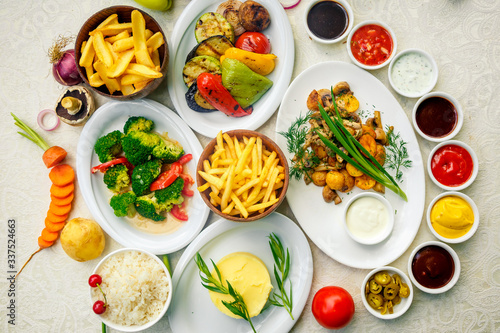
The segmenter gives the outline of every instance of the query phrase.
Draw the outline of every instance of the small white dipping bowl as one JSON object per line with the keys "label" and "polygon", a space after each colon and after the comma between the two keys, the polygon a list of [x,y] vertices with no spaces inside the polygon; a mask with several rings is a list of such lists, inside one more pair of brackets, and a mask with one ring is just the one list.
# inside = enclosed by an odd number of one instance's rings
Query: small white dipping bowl
{"label": "small white dipping bowl", "polygon": [[[412,114],[412,122],[414,128],[421,137],[429,141],[434,142],[442,142],[451,139],[458,134],[463,124],[463,111],[461,106],[459,102],[452,96],[444,92],[431,92],[421,97],[416,103],[413,109]],[[429,136],[423,132],[419,127],[416,118],[417,111],[420,105],[426,100],[433,97],[440,97],[445,99],[452,103],[457,113],[457,121],[455,127],[451,132],[446,135],[438,137]]]}
{"label": "small white dipping bowl", "polygon": [[[411,305],[413,299],[413,295],[414,291],[410,280],[406,274],[400,270],[394,267],[388,266],[373,269],[366,277],[365,277],[361,286],[361,295],[362,301],[366,309],[374,316],[378,318],[388,320],[397,318],[404,314],[408,310]],[[369,304],[366,298],[366,285],[371,277],[377,273],[383,271],[385,271],[392,276],[394,274],[398,274],[401,278],[402,282],[406,283],[410,291],[409,297],[405,298],[401,298],[401,302],[393,307],[394,312],[391,315],[390,313],[382,314],[380,310],[373,309]]]}
{"label": "small white dipping bowl", "polygon": [[[441,142],[440,144],[436,145],[430,153],[428,159],[427,164],[427,168],[428,174],[432,181],[439,187],[445,190],[450,191],[459,191],[464,189],[471,185],[474,181],[478,174],[479,164],[478,159],[476,154],[472,148],[466,144],[460,141],[456,140],[451,140],[449,141]],[[470,177],[466,182],[461,185],[457,186],[448,186],[441,183],[437,180],[432,172],[431,166],[433,157],[437,151],[442,147],[448,145],[454,145],[459,146],[467,150],[467,151],[471,156],[473,164],[473,168],[472,173]]]}
{"label": "small white dipping bowl", "polygon": [[[444,192],[435,197],[431,202],[428,207],[426,216],[427,220],[427,224],[430,230],[436,238],[444,242],[454,244],[463,242],[469,239],[474,235],[477,230],[479,225],[480,217],[479,212],[477,206],[473,200],[468,196],[460,192],[450,191],[452,192]],[[454,196],[459,197],[465,200],[470,206],[473,212],[474,218],[473,224],[470,230],[464,235],[458,238],[447,238],[437,233],[433,226],[431,222],[431,213],[432,209],[438,200],[448,196]]]}
{"label": "small white dipping bowl", "polygon": [[[396,36],[392,29],[386,24],[380,21],[374,20],[368,20],[360,23],[355,26],[350,32],[348,36],[346,45],[348,54],[352,61],[358,66],[364,69],[371,70],[379,69],[389,64],[394,57],[396,53],[397,47],[397,41]],[[351,48],[351,44],[352,38],[355,32],[360,28],[367,25],[377,25],[382,27],[387,30],[391,37],[393,43],[393,47],[390,55],[384,62],[377,65],[367,65],[360,62],[355,58],[352,52]]]}
{"label": "small white dipping bowl", "polygon": [[[388,75],[391,86],[400,95],[411,98],[418,98],[431,91],[437,83],[438,75],[438,68],[437,64],[430,54],[422,50],[413,48],[405,50],[399,53],[391,60],[388,71]],[[421,86],[420,89],[412,91],[403,87],[398,80],[392,76],[398,74],[393,72],[398,69],[399,65],[403,66],[402,61],[408,57],[423,58],[423,62],[409,61],[414,66],[411,71],[406,71],[400,74],[406,80],[417,80],[418,78],[422,79],[426,71],[429,71],[429,76],[427,84]],[[428,63],[429,67],[423,65],[427,65],[426,60]],[[408,70],[408,68],[400,68],[404,69]]]}
{"label": "small white dipping bowl", "polygon": [[[394,212],[392,207],[388,200],[382,196],[376,193],[372,192],[363,192],[356,195],[350,199],[346,205],[344,210],[343,219],[344,228],[350,237],[355,241],[361,244],[367,245],[371,245],[376,244],[381,242],[389,236],[393,229],[394,223]],[[347,217],[349,209],[353,203],[359,199],[368,197],[373,198],[377,200],[382,203],[385,207],[387,211],[388,219],[387,224],[385,228],[371,238],[363,238],[359,237],[352,232],[349,228],[347,222]]]}
{"label": "small white dipping bowl", "polygon": [[[408,265],[408,274],[412,283],[419,289],[424,292],[432,294],[438,294],[443,293],[451,289],[455,285],[459,278],[461,270],[461,267],[459,258],[455,251],[448,245],[444,243],[437,241],[429,241],[421,244],[416,247],[412,252],[409,258]],[[438,246],[446,250],[451,256],[454,262],[454,273],[451,279],[447,284],[440,288],[429,288],[425,287],[419,283],[416,279],[413,274],[412,267],[413,260],[418,251],[427,246]]]}
{"label": "small white dipping bowl", "polygon": [[[107,326],[115,330],[126,332],[136,332],[144,330],[152,326],[160,320],[164,316],[166,312],[169,307],[172,297],[173,290],[172,289],[172,282],[171,277],[166,267],[162,261],[155,255],[147,251],[135,248],[123,248],[110,253],[104,257],[98,264],[95,268],[92,274],[96,274],[100,267],[111,257],[123,252],[134,251],[140,252],[146,254],[157,262],[164,270],[166,274],[168,282],[168,296],[164,306],[160,314],[155,318],[151,321],[143,325],[126,326],[115,323],[108,320],[98,315],[100,320]],[[93,288],[89,286],[90,292],[91,308],[94,303],[92,293]]]}
{"label": "small white dipping bowl", "polygon": [[[314,0],[310,2],[305,11],[304,19],[304,23],[306,31],[310,37],[312,39],[317,42],[324,44],[333,44],[339,42],[345,38],[350,32],[353,26],[354,20],[354,14],[351,7],[347,1],[343,0]],[[348,26],[342,34],[336,38],[330,39],[323,38],[316,35],[310,30],[308,23],[308,16],[310,11],[314,6],[321,2],[337,2],[346,11],[347,15],[348,23],[347,21]]]}

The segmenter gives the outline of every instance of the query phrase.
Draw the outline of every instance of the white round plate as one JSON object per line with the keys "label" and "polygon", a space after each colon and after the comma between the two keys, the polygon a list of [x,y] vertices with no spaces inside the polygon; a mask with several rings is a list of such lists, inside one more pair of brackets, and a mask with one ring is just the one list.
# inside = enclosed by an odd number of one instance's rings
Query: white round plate
{"label": "white round plate", "polygon": [[101,164],[93,150],[94,144],[98,138],[114,130],[122,130],[126,120],[131,116],[143,116],[155,122],[155,129],[159,132],[168,132],[170,138],[177,140],[183,147],[185,152],[193,154],[193,159],[186,165],[193,179],[197,162],[202,151],[202,146],[190,128],[171,110],[159,103],[145,99],[136,101],[120,102],[111,101],[105,104],[96,111],[85,125],[83,129],[78,143],[76,161],[78,182],[85,201],[94,218],[106,232],[110,236],[123,246],[142,249],[158,255],[178,251],[190,243],[199,233],[205,224],[209,214],[209,210],[196,190],[193,197],[189,199],[187,209],[189,217],[188,221],[173,233],[167,234],[154,234],[142,232],[126,222],[123,218],[115,216],[113,210],[109,205],[110,192],[102,180],[102,173],[90,174],[91,167]]}
{"label": "white round plate", "polygon": [[[352,195],[362,191],[356,187],[351,193],[339,193],[343,201],[341,204],[325,203],[322,197],[322,189],[312,184],[307,186],[302,179],[298,181],[291,178],[287,194],[288,203],[302,228],[315,244],[330,257],[345,265],[357,268],[369,269],[387,265],[401,256],[411,244],[417,233],[422,219],[425,200],[425,181],[424,168],[418,143],[411,124],[406,114],[391,93],[381,82],[368,72],[352,64],[331,61],[317,64],[304,71],[293,81],[285,95],[278,114],[276,132],[286,131],[299,115],[305,115],[308,111],[306,104],[307,98],[312,90],[327,89],[341,81],[347,81],[360,103],[358,113],[363,121],[372,116],[375,109],[381,111],[383,125],[393,125],[396,133],[400,133],[402,139],[407,142],[408,155],[413,165],[408,169],[403,169],[404,174],[400,186],[407,195],[408,203],[386,188],[385,197],[391,204],[395,212],[394,229],[390,236],[377,245],[361,245],[351,239],[343,228],[342,217],[344,206]],[[288,152],[285,138],[276,133],[276,142],[289,158],[294,157]]]}
{"label": "white round plate", "polygon": [[237,223],[222,219],[218,220],[202,231],[198,237],[189,245],[182,255],[176,267],[172,278],[174,289],[173,299],[168,313],[170,325],[174,333],[195,332],[213,333],[226,332],[251,332],[251,327],[245,320],[230,318],[219,311],[212,302],[207,289],[202,286],[198,268],[194,261],[195,256],[198,251],[208,267],[212,268],[210,258],[216,263],[227,254],[242,251],[251,253],[259,257],[265,263],[270,274],[274,292],[277,287],[273,272],[274,262],[268,239],[269,233],[275,233],[281,241],[284,247],[290,250],[291,264],[289,276],[293,290],[293,301],[292,312],[295,322],[284,308],[271,306],[252,319],[253,324],[258,332],[263,333],[288,332],[297,321],[304,307],[311,288],[313,272],[313,264],[311,251],[306,237],[297,225],[287,217],[278,213],[273,213],[259,221],[247,223]]}
{"label": "white round plate", "polygon": [[294,41],[291,27],[287,15],[279,2],[274,0],[258,0],[266,8],[271,16],[271,24],[262,33],[268,37],[272,46],[271,52],[277,56],[276,67],[272,73],[266,76],[273,81],[273,86],[264,94],[262,98],[253,105],[253,111],[251,115],[239,118],[229,117],[218,111],[203,113],[196,112],[188,107],[185,98],[187,88],[183,80],[182,72],[188,53],[197,45],[194,33],[197,19],[204,13],[216,10],[218,6],[224,0],[193,0],[186,7],[178,19],[173,30],[169,50],[171,57],[169,65],[169,71],[167,76],[169,93],[175,109],[188,125],[197,132],[208,137],[215,137],[218,132],[236,129],[244,129],[255,130],[266,122],[276,111],[290,82],[294,64]]}

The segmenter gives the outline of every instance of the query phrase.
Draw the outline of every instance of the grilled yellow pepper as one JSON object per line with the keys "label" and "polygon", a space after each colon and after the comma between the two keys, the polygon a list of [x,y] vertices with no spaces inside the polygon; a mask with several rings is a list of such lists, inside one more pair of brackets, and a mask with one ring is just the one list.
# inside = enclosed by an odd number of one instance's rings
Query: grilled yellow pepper
{"label": "grilled yellow pepper", "polygon": [[260,54],[236,48],[230,48],[226,50],[225,54],[221,56],[220,60],[221,64],[225,58],[229,58],[239,60],[247,66],[253,71],[261,75],[268,75],[273,71],[275,67],[275,63],[276,55],[272,54]]}

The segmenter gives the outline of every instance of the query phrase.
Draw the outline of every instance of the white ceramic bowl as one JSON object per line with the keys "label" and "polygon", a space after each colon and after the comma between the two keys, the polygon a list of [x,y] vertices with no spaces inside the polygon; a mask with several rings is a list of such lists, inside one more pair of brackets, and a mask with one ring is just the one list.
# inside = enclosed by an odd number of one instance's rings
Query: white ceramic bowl
{"label": "white ceramic bowl", "polygon": [[[354,24],[354,14],[352,8],[346,0],[333,0],[342,6],[345,10],[347,14],[348,18],[348,25],[344,32],[339,37],[332,39],[327,39],[319,37],[312,32],[309,28],[307,21],[308,15],[311,8],[317,4],[326,0],[312,0],[309,4],[304,12],[305,12],[304,19],[304,23],[306,31],[311,38],[315,41],[324,44],[333,44],[339,42],[345,38],[350,32]],[[325,1],[333,1],[331,0],[327,0]]]}
{"label": "white ceramic bowl", "polygon": [[[452,96],[444,92],[432,92],[423,96],[418,100],[414,106],[412,113],[412,122],[414,128],[421,137],[429,141],[436,142],[442,142],[451,139],[458,134],[463,124],[463,111],[461,106],[459,102]],[[454,129],[448,134],[444,136],[440,137],[433,137],[426,134],[421,131],[418,125],[416,120],[416,116],[417,110],[421,103],[431,97],[439,97],[443,98],[447,100],[453,104],[457,113],[457,122]]]}
{"label": "white ceramic bowl", "polygon": [[[416,247],[412,252],[409,258],[408,265],[408,274],[412,283],[419,289],[424,292],[432,294],[438,294],[443,293],[451,289],[455,285],[459,278],[461,270],[460,260],[456,252],[448,245],[444,243],[437,241],[429,241],[421,244]],[[418,251],[427,246],[437,246],[441,247],[447,251],[453,259],[455,268],[453,276],[447,284],[440,288],[428,288],[421,285],[416,279],[413,274],[412,269],[412,263],[414,258]]]}
{"label": "white ceramic bowl", "polygon": [[[436,145],[430,153],[428,159],[427,164],[427,168],[428,174],[431,179],[436,185],[445,190],[450,191],[458,191],[462,190],[466,188],[473,183],[478,174],[479,164],[478,159],[476,154],[472,148],[466,144],[460,141],[454,140],[442,142],[440,144]],[[436,179],[432,172],[431,167],[432,160],[437,150],[446,145],[454,145],[459,146],[467,150],[471,156],[473,163],[473,168],[472,173],[470,177],[464,184],[457,186],[448,186],[441,183]]]}
{"label": "white ceramic bowl", "polygon": [[[376,193],[372,192],[363,192],[356,195],[349,200],[344,209],[343,218],[344,228],[350,237],[357,242],[361,244],[367,245],[371,245],[376,244],[381,242],[389,236],[393,229],[394,225],[394,211],[389,201],[382,196]],[[375,199],[383,203],[386,208],[388,215],[388,219],[387,224],[384,230],[370,238],[361,238],[352,233],[347,224],[347,214],[350,207],[355,201],[365,197],[370,197]]]}
{"label": "white ceramic bowl", "polygon": [[[172,297],[173,292],[172,287],[172,282],[171,277],[166,267],[162,261],[155,255],[147,251],[135,248],[123,248],[110,253],[104,257],[98,264],[95,268],[92,274],[96,274],[100,267],[111,257],[122,252],[133,251],[141,252],[147,255],[156,261],[164,270],[168,280],[168,296],[164,306],[160,314],[155,318],[151,321],[143,325],[126,326],[114,323],[108,320],[103,317],[99,316],[103,323],[107,326],[111,328],[119,331],[128,332],[136,332],[144,330],[152,326],[160,320],[164,316],[166,312],[169,307]],[[92,294],[92,289],[89,285],[90,293],[91,306],[93,305]]]}
{"label": "white ceramic bowl", "polygon": [[[378,318],[388,320],[397,318],[404,314],[410,307],[413,299],[413,295],[414,291],[410,280],[406,274],[400,270],[394,267],[388,266],[377,268],[368,273],[363,282],[361,286],[361,295],[362,301],[366,309],[374,316]],[[401,298],[401,302],[393,307],[394,313],[381,314],[380,310],[373,309],[368,303],[365,291],[366,285],[370,278],[377,273],[382,271],[387,271],[390,275],[397,274],[401,277],[402,282],[406,283],[410,291],[409,297],[405,298]]]}
{"label": "white ceramic bowl", "polygon": [[[348,36],[346,45],[348,54],[352,61],[358,66],[364,69],[371,70],[379,69],[389,64],[394,57],[396,53],[397,47],[397,41],[396,36],[392,29],[386,24],[380,21],[374,20],[368,20],[360,23],[355,26],[350,32]],[[356,59],[352,53],[351,48],[351,41],[354,34],[358,29],[367,25],[377,25],[382,27],[387,30],[391,37],[392,38],[393,46],[390,56],[382,63],[377,65],[367,65],[360,62]]]}
{"label": "white ceramic bowl", "polygon": [[[480,217],[479,212],[477,206],[473,200],[468,196],[460,192],[451,191],[453,192],[444,192],[435,197],[428,206],[426,215],[428,227],[435,237],[444,242],[454,244],[463,242],[469,239],[474,235],[477,230],[479,225]],[[448,196],[455,196],[459,197],[463,199],[470,205],[473,212],[474,218],[473,224],[470,230],[464,235],[458,238],[447,238],[438,234],[432,225],[431,220],[431,211],[436,202],[440,199]]]}
{"label": "white ceramic bowl", "polygon": [[[429,92],[433,89],[437,82],[438,76],[438,68],[437,64],[431,55],[424,51],[419,49],[412,48],[403,51],[397,54],[391,61],[389,65],[388,74],[389,80],[392,87],[397,93],[403,96],[411,98],[416,98],[420,97]],[[400,86],[398,86],[397,81],[394,80],[392,75],[394,67],[401,58],[412,54],[420,55],[425,58],[430,63],[432,72],[431,71],[430,79],[427,85],[423,86],[419,91],[409,91],[405,90]],[[420,75],[421,77],[422,73],[419,69],[415,74],[409,74],[405,73],[405,76],[415,77]]]}

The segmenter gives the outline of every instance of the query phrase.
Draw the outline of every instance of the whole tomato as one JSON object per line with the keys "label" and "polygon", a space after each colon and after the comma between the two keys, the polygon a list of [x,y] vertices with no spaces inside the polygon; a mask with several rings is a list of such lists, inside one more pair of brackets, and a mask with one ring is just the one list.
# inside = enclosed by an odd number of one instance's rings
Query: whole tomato
{"label": "whole tomato", "polygon": [[262,54],[266,54],[270,53],[271,49],[271,45],[267,37],[263,34],[259,32],[245,32],[238,38],[235,44],[235,47],[244,50],[256,53]]}
{"label": "whole tomato", "polygon": [[352,296],[343,288],[335,286],[327,286],[320,289],[314,296],[312,304],[312,313],[319,324],[328,329],[339,329],[345,327],[351,320],[355,311],[355,305]]}

